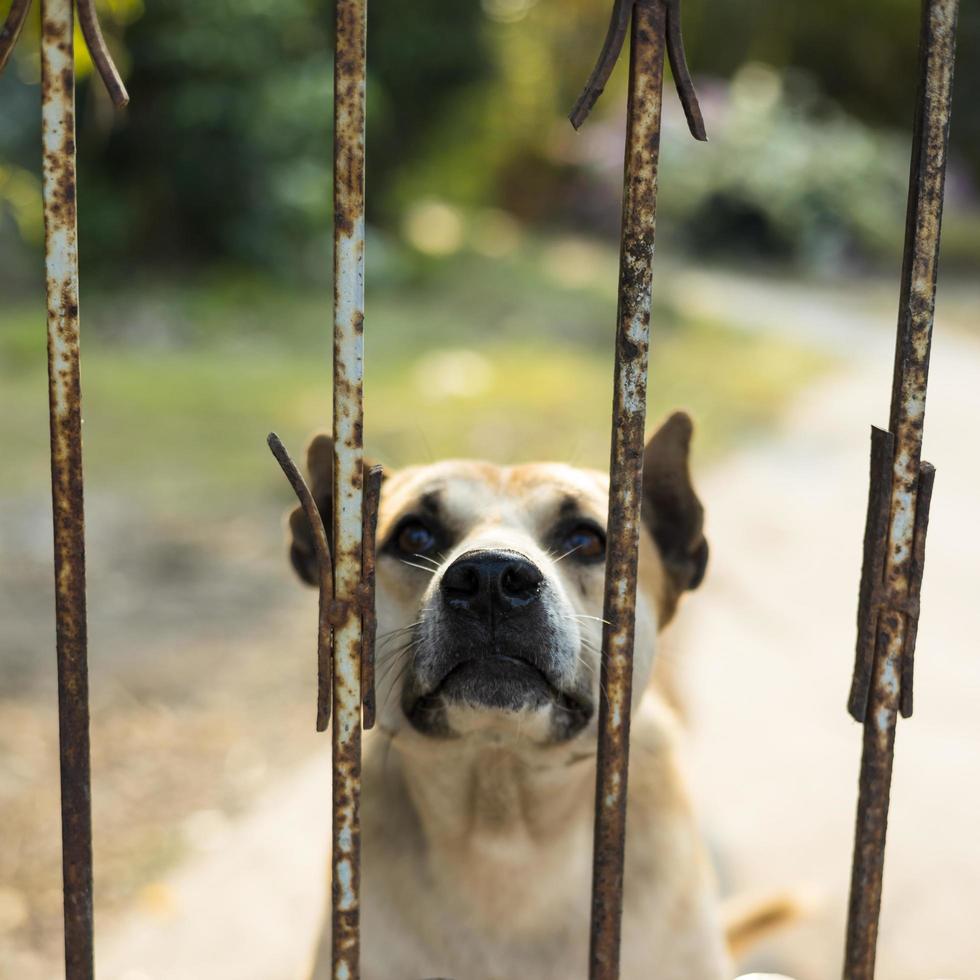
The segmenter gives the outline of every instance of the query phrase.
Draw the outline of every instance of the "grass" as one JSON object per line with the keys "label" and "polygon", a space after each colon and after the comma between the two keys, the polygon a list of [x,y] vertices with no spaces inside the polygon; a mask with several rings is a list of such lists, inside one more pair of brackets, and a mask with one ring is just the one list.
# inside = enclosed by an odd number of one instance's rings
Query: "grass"
{"label": "grass", "polygon": [[[310,431],[330,426],[330,292],[231,277],[184,283],[126,285],[117,293],[83,296],[83,395],[87,485],[90,491],[134,495],[147,505],[191,513],[230,510],[284,495],[282,480],[263,443],[273,428],[298,452]],[[392,465],[460,454],[506,461],[554,458],[603,467],[608,457],[616,264],[613,252],[587,242],[534,242],[504,260],[466,254],[416,265],[400,282],[369,289],[366,352],[366,427],[368,452]],[[736,332],[724,324],[686,318],[673,308],[656,305],[649,405],[651,423],[676,406],[689,409],[699,425],[696,453],[708,458],[773,421],[789,395],[826,365],[819,356],[788,342]],[[47,480],[47,417],[43,312],[41,301],[0,309],[0,494],[39,493]]]}

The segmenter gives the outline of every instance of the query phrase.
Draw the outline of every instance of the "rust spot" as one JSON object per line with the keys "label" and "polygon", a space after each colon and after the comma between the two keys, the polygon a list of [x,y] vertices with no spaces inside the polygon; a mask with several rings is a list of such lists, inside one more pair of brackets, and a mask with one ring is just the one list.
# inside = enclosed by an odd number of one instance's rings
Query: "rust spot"
{"label": "rust spot", "polygon": [[[623,220],[620,271],[609,505],[598,753],[589,975],[595,980],[613,980],[618,977],[624,858],[635,607],[648,358],[653,246],[655,234],[656,194],[666,26],[666,11],[660,0],[640,0],[633,5]],[[595,73],[573,116],[574,124],[594,102],[596,79],[603,81],[605,51]],[[610,34],[622,31],[615,9]]]}
{"label": "rust spot", "polygon": [[873,442],[871,483],[859,612],[858,656],[849,704],[850,713],[865,724],[849,905],[844,975],[851,980],[873,980],[896,722],[899,713],[906,717],[912,712],[912,673],[926,535],[934,469],[920,460],[938,260],[955,41],[956,0],[926,0],[922,7],[919,89],[914,134],[889,431],[877,438],[889,440],[884,466]]}

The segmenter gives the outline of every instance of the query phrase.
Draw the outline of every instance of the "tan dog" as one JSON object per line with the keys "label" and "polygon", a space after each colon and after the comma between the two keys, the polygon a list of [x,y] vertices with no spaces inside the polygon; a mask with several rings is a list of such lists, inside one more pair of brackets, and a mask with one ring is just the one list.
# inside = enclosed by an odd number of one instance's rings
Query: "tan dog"
{"label": "tan dog", "polygon": [[[553,463],[504,468],[485,463],[451,461],[386,473],[379,521],[377,578],[378,638],[378,726],[365,743],[363,779],[362,955],[364,980],[410,980],[445,976],[459,980],[568,980],[587,972],[595,759],[608,475]],[[691,420],[678,412],[651,439],[645,452],[643,516],[647,531],[640,543],[622,955],[623,980],[714,980],[731,975],[713,882],[675,760],[676,703],[667,665],[654,659],[658,631],[670,621],[681,593],[700,584],[707,560],[700,505],[687,472]],[[309,446],[308,463],[317,504],[329,522],[333,444],[321,435]],[[302,578],[315,582],[315,561],[309,525],[299,510],[291,514],[292,560]],[[314,977],[329,977],[329,923],[316,954]]]}

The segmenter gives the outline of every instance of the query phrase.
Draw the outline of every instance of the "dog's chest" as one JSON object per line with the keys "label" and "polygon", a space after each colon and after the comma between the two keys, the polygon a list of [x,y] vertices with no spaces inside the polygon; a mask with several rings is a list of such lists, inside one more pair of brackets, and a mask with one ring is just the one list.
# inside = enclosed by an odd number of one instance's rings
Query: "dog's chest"
{"label": "dog's chest", "polygon": [[[362,919],[364,980],[417,980],[436,977],[457,980],[510,980],[518,975],[543,980],[563,980],[587,974],[591,879],[591,826],[587,820],[578,831],[541,848],[519,839],[482,840],[458,853],[437,853],[413,832],[365,848]],[[697,874],[651,874],[650,855],[627,863],[627,890],[623,924],[622,980],[722,980],[726,966],[711,894]],[[638,845],[648,850],[642,830],[634,836],[631,851]]]}
{"label": "dog's chest", "polygon": [[[527,931],[487,930],[474,928],[446,903],[435,901],[421,923],[402,910],[374,909],[369,901],[364,910],[363,980],[422,980],[429,977],[450,980],[512,980],[517,976],[546,980],[561,980],[588,975],[589,913],[587,901],[573,904],[565,921],[530,936]],[[627,907],[623,925],[621,969],[622,980],[720,980],[729,975],[727,959],[711,914],[676,916],[676,909],[657,908],[657,903],[639,903],[644,913],[654,912],[654,918]],[[372,942],[370,936],[383,937],[380,942]],[[556,904],[563,905],[562,898],[556,895]],[[588,882],[583,889],[588,897]]]}

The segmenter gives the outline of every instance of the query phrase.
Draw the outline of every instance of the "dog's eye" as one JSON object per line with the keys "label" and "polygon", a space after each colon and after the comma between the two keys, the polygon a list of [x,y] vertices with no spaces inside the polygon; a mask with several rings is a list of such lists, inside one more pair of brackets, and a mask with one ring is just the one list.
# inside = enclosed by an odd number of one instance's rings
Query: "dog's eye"
{"label": "dog's eye", "polygon": [[606,542],[605,535],[598,527],[590,523],[583,523],[575,525],[563,535],[561,548],[568,556],[584,562],[592,562],[602,560],[605,556]]}
{"label": "dog's eye", "polygon": [[398,549],[402,552],[409,555],[422,555],[427,553],[435,547],[436,541],[435,535],[425,524],[418,520],[410,519],[402,524],[395,539]]}

